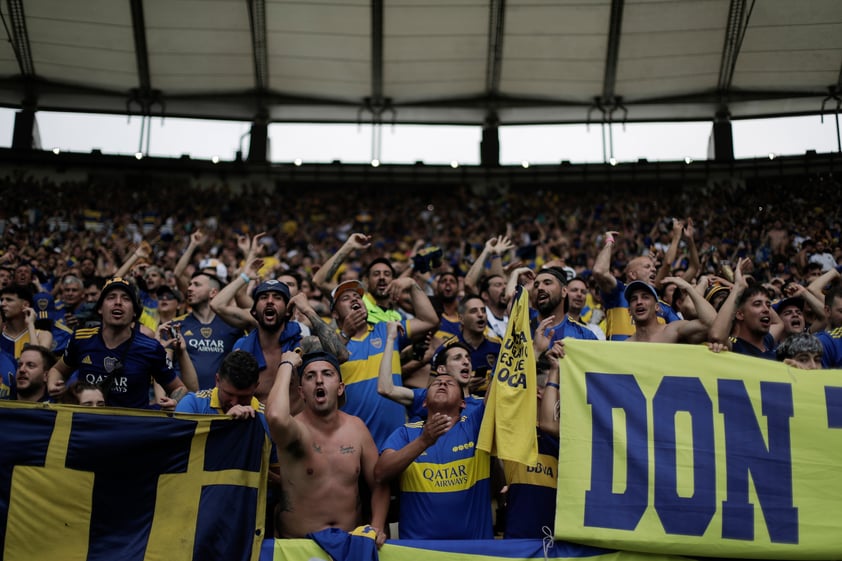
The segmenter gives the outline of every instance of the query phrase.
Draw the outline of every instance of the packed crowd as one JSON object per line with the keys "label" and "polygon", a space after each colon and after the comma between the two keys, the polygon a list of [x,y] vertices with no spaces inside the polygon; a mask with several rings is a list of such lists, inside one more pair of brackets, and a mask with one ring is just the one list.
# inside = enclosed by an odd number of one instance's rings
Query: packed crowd
{"label": "packed crowd", "polygon": [[842,224],[839,187],[827,176],[752,185],[710,185],[656,192],[640,188],[428,191],[408,188],[310,191],[157,186],[125,193],[91,181],[61,184],[19,176],[2,180],[3,205],[0,211],[0,398],[171,410],[260,420],[275,445],[269,482],[275,535],[296,538],[330,526],[347,530],[369,522],[379,544],[386,539],[388,522],[398,521],[399,537],[421,539],[493,538],[492,503],[499,505],[496,526],[506,537],[540,537],[555,511],[554,476],[527,473],[527,467],[495,462],[474,446],[485,406],[484,399],[519,284],[527,292],[540,391],[536,424],[542,463],[558,458],[558,381],[563,372],[564,338],[669,343],[705,343],[715,352],[731,351],[781,361],[798,368],[837,368],[842,362]]}

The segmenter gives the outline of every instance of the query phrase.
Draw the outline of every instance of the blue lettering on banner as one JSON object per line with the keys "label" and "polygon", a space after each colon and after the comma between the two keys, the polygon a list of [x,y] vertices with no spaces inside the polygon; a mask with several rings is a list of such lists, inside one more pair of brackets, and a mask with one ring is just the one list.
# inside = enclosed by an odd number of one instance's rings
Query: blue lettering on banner
{"label": "blue lettering on banner", "polygon": [[727,473],[727,497],[722,506],[723,521],[722,537],[745,540],[754,540],[754,506],[748,499],[750,473],[772,543],[798,543],[798,510],[793,505],[792,466],[789,418],[793,416],[792,388],[787,383],[760,382],[762,413],[767,419],[768,447],[766,445],[744,384],[741,380],[718,380],[719,410],[724,416],[725,429]]}
{"label": "blue lettering on banner", "polygon": [[[591,474],[591,485],[585,497],[584,525],[588,526],[632,530],[636,527],[647,507],[648,497],[648,442],[646,408],[646,398],[632,375],[601,374],[588,372],[585,376],[588,402],[591,406],[593,423]],[[612,488],[613,476],[613,431],[612,410],[616,408],[623,409],[626,419],[626,450],[627,454],[626,489],[621,493],[614,493]]]}
{"label": "blue lettering on banner", "polygon": [[[698,378],[664,377],[653,400],[655,464],[655,481],[654,500],[655,508],[665,531],[670,534],[703,536],[716,510],[716,476],[713,408],[711,400]],[[689,411],[692,421],[693,470],[693,496],[680,498],[677,491],[677,478],[675,416],[678,411]]]}
{"label": "blue lettering on banner", "polygon": [[826,405],[828,422],[828,428],[842,428],[842,387],[825,386]]}

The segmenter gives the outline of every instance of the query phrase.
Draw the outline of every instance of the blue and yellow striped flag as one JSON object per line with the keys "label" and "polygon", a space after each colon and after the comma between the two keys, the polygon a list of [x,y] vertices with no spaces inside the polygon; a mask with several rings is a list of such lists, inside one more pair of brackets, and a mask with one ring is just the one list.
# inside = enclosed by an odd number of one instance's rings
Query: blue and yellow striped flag
{"label": "blue and yellow striped flag", "polygon": [[148,560],[258,560],[264,529],[269,442],[260,420],[235,421],[226,416],[179,415],[175,417],[159,412],[4,402],[0,404],[0,449],[4,458],[0,466],[0,549],[3,561]]}

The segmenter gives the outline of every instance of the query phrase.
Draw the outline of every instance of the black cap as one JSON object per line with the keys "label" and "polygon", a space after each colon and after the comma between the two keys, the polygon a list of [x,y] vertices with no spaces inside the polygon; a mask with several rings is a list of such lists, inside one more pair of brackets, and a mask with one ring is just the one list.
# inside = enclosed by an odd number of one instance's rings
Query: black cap
{"label": "black cap", "polygon": [[121,277],[112,277],[106,281],[101,292],[96,304],[95,310],[98,314],[107,295],[114,290],[122,290],[129,295],[132,302],[134,313],[133,319],[138,319],[141,315],[143,309],[133,285],[127,280]]}

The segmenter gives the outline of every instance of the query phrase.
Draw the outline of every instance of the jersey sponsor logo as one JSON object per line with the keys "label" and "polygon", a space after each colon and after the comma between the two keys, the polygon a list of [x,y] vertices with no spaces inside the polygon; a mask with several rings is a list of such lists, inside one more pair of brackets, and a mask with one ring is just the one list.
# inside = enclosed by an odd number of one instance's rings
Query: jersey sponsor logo
{"label": "jersey sponsor logo", "polygon": [[188,340],[188,345],[193,349],[199,352],[212,353],[225,353],[225,343],[222,339],[214,340],[192,338]]}

